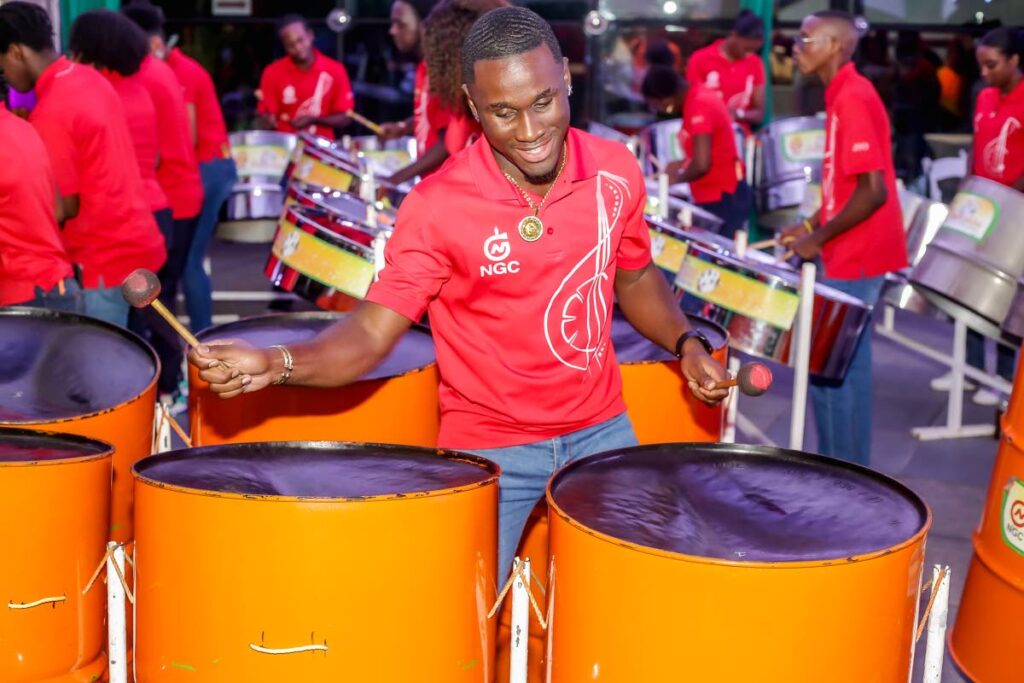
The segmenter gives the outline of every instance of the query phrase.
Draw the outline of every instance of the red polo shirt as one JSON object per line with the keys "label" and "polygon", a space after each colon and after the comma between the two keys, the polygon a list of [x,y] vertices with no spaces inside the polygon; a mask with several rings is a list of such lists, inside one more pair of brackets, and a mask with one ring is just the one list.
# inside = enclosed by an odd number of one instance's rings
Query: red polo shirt
{"label": "red polo shirt", "polygon": [[890,141],[890,122],[882,101],[872,84],[857,72],[852,63],[843,66],[826,89],[826,146],[823,166],[822,205],[820,219],[822,225],[837,215],[853,195],[859,174],[877,171],[883,171],[888,196],[885,204],[865,221],[826,243],[821,251],[827,277],[846,280],[877,276],[908,266],[908,259]]}
{"label": "red polo shirt", "polygon": [[176,48],[171,50],[166,59],[166,64],[170,66],[182,87],[186,104],[192,104],[195,109],[197,134],[196,156],[198,163],[204,163],[212,160],[228,158],[230,154],[230,146],[223,114],[211,75],[196,61]]}
{"label": "red polo shirt", "polygon": [[1024,173],[1024,81],[1005,97],[998,88],[990,87],[984,89],[978,94],[974,120],[974,151],[973,174],[980,176],[1011,187]]}
{"label": "red polo shirt", "polygon": [[[649,235],[644,221],[645,185],[636,159],[622,145],[573,129],[568,132],[566,164],[539,215],[545,225],[541,239],[531,243],[519,237],[518,222],[532,213],[521,194],[501,173],[486,139],[481,139],[415,187],[400,206],[396,230],[386,249],[386,266],[366,298],[414,320],[429,311],[440,371],[441,430],[438,442],[444,447],[478,449],[535,442],[591,426],[623,412],[621,379],[609,335],[616,269],[641,269],[651,261]],[[456,212],[451,198],[459,198]]]}
{"label": "red polo shirt", "polygon": [[445,133],[445,145],[449,155],[454,155],[470,146],[482,137],[482,129],[479,123],[474,117],[461,114],[451,113]]}
{"label": "red polo shirt", "polygon": [[449,111],[442,106],[438,98],[429,92],[429,79],[425,62],[421,61],[417,68],[414,89],[414,133],[417,143],[418,151],[420,155],[435,145],[440,138],[440,133],[448,126],[450,115]]}
{"label": "red polo shirt", "polygon": [[157,178],[169,199],[174,219],[188,219],[197,216],[202,208],[203,190],[194,148],[192,144],[184,98],[181,86],[170,67],[158,58],[148,55],[143,62],[138,75],[151,97],[156,110],[157,124],[160,145]]}
{"label": "red polo shirt", "polygon": [[31,125],[8,111],[0,100],[0,184],[0,306],[24,303],[34,298],[36,286],[48,291],[60,280],[72,275],[71,262],[62,243],[54,212],[55,181],[43,142]]}
{"label": "red polo shirt", "polygon": [[[308,69],[301,69],[288,57],[278,59],[266,67],[261,78],[259,112],[272,116],[280,132],[297,132],[291,124],[292,119],[301,116],[326,116],[334,113],[351,111],[354,107],[354,98],[347,72],[342,64],[325,56],[316,50],[313,65]],[[314,133],[333,140],[335,136],[332,128],[325,126],[316,126]]]}
{"label": "red polo shirt", "polygon": [[159,152],[159,141],[156,111],[151,97],[137,75],[126,78],[116,73],[104,70],[100,72],[111,82],[121,101],[137,159],[143,184],[144,193],[152,212],[169,208],[170,203],[157,178],[157,167]]}
{"label": "red polo shirt", "polygon": [[[724,40],[720,39],[708,46],[693,53],[688,61],[686,72],[687,79],[691,84],[700,83],[720,96],[730,110],[749,108],[754,89],[765,84],[765,71],[763,62],[757,55],[752,54],[735,61],[728,58],[722,51]],[[749,131],[749,125],[743,122],[741,124]]]}
{"label": "red polo shirt", "polygon": [[63,238],[72,262],[82,265],[85,287],[118,286],[131,271],[140,267],[157,271],[166,259],[164,242],[144,196],[141,179],[122,104],[110,83],[95,70],[60,57],[43,72],[36,85],[38,104],[29,117],[46,146],[60,193],[65,196],[79,195],[79,214],[64,223]]}
{"label": "red polo shirt", "polygon": [[678,138],[688,160],[693,158],[693,137],[700,135],[711,135],[711,167],[704,176],[690,183],[691,192],[696,203],[703,204],[719,201],[723,194],[734,192],[745,171],[738,154],[730,116],[722,100],[715,93],[695,83],[688,92],[684,102],[683,119]]}

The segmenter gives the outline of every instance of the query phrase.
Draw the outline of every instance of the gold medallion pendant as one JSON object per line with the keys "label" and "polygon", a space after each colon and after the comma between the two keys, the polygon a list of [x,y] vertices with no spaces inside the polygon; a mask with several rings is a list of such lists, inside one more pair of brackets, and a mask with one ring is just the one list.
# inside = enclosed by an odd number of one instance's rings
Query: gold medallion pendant
{"label": "gold medallion pendant", "polygon": [[535,242],[543,235],[543,223],[537,216],[532,215],[524,218],[519,222],[518,229],[521,238],[528,242]]}

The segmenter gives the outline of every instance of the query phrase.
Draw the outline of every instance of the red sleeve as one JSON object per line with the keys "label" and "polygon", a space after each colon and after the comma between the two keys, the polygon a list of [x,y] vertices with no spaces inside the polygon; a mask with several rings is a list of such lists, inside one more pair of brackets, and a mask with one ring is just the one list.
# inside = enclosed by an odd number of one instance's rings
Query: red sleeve
{"label": "red sleeve", "polygon": [[[626,218],[622,238],[617,251],[617,267],[626,270],[638,270],[647,266],[652,260],[650,233],[644,214],[647,198],[645,181],[636,163],[630,163],[636,169],[628,179],[631,194],[630,199],[632,204]],[[627,163],[633,162],[631,158]]]}
{"label": "red sleeve", "polygon": [[367,295],[366,300],[386,307],[414,321],[419,320],[429,304],[438,294],[444,282],[450,278],[453,270],[450,259],[441,242],[441,234],[427,201],[420,192],[414,190],[402,202],[396,220],[396,227],[385,249],[385,268],[381,271],[379,279],[372,285]]}
{"label": "red sleeve", "polygon": [[714,123],[712,114],[706,102],[702,101],[701,97],[695,97],[689,104],[684,112],[683,123],[683,127],[690,136],[705,135],[710,135],[713,133]]}
{"label": "red sleeve", "polygon": [[68,197],[79,193],[79,176],[74,144],[71,133],[60,122],[53,120],[49,117],[43,118],[33,118],[32,122],[43,141],[49,157],[59,192],[63,196]]}
{"label": "red sleeve", "polygon": [[343,65],[339,64],[334,73],[336,84],[335,97],[332,106],[332,112],[348,112],[354,110],[354,97],[347,71]]}
{"label": "red sleeve", "polygon": [[258,107],[258,112],[262,114],[268,114],[276,116],[278,113],[278,105],[280,101],[280,89],[273,72],[274,65],[272,64],[265,68],[261,77],[260,86],[260,95]]}
{"label": "red sleeve", "polygon": [[751,69],[754,80],[753,82],[755,87],[761,86],[765,85],[766,81],[765,66],[763,61],[759,55],[751,55]]}
{"label": "red sleeve", "polygon": [[865,97],[854,96],[837,103],[835,114],[838,120],[835,145],[838,172],[846,176],[858,175],[875,171],[883,171],[886,166],[883,141],[879,139],[879,130],[876,119],[878,112]]}

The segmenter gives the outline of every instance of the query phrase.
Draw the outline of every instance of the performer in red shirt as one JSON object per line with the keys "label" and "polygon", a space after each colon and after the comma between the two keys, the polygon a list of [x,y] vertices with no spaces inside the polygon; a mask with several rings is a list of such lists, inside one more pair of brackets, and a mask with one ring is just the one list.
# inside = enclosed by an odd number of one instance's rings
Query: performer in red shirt
{"label": "performer in red shirt", "polygon": [[520,532],[554,469],[579,456],[636,443],[621,394],[621,380],[609,334],[613,298],[639,332],[677,354],[693,394],[711,404],[727,393],[713,386],[726,375],[679,309],[664,278],[653,265],[644,213],[644,180],[635,159],[624,146],[569,128],[569,68],[549,25],[527,8],[511,7],[488,12],[475,23],[462,49],[472,110],[486,135],[416,187],[401,204],[397,229],[386,250],[387,264],[365,301],[355,312],[311,342],[282,349],[258,349],[232,342],[203,347],[190,358],[216,391],[226,398],[282,382],[333,387],[351,382],[379,362],[423,311],[429,311],[441,372],[441,446],[478,452],[501,464],[499,575],[507,574]]}
{"label": "performer in red shirt", "polygon": [[30,3],[13,1],[0,6],[0,69],[10,84],[23,92],[34,88],[39,101],[29,118],[47,148],[59,191],[64,243],[73,262],[81,268],[86,313],[122,325],[127,323],[128,307],[120,292],[120,283],[135,268],[159,269],[166,257],[164,243],[144,196],[142,182],[121,103],[111,84],[93,68],[59,57],[53,47],[53,27],[45,11]]}
{"label": "performer in red shirt", "polygon": [[[851,15],[837,11],[822,11],[804,19],[795,46],[796,62],[802,73],[817,75],[826,86],[826,145],[823,169],[822,208],[818,214],[802,225],[784,230],[783,239],[795,253],[808,260],[820,256],[824,264],[824,276],[819,281],[852,295],[873,307],[878,299],[886,274],[906,266],[908,260],[890,141],[890,122],[884,106],[873,85],[857,72],[851,60],[859,38]],[[836,386],[813,380],[811,388],[820,452],[868,465],[870,449],[872,393],[870,325],[859,344],[845,379]]]}
{"label": "performer in red shirt", "polygon": [[728,36],[694,52],[687,63],[686,78],[690,83],[699,83],[718,94],[724,101],[732,118],[749,134],[752,124],[759,124],[764,116],[765,67],[760,55],[764,40],[764,24],[762,19],[748,8],[741,12]]}
{"label": "performer in red shirt", "polygon": [[72,264],[63,245],[55,214],[55,180],[43,142],[32,126],[7,110],[4,104],[6,86],[0,78],[0,204],[0,306],[27,305],[76,312],[81,312],[82,300],[80,288],[73,276]]}
{"label": "performer in red shirt", "polygon": [[278,25],[278,34],[287,56],[273,62],[265,68],[261,79],[259,94],[259,112],[267,117],[269,126],[283,132],[309,131],[329,139],[335,139],[335,130],[347,126],[350,120],[348,114],[354,107],[354,97],[346,69],[342,64],[323,55],[313,45],[314,35],[304,18],[294,13],[281,19]]}
{"label": "performer in red shirt", "polygon": [[699,84],[688,83],[669,65],[655,64],[650,66],[642,84],[642,91],[649,107],[658,114],[682,113],[682,125],[679,132],[680,145],[685,153],[685,160],[671,163],[665,170],[672,183],[689,183],[694,203],[724,220],[721,234],[731,238],[744,227],[752,205],[752,194],[745,180],[745,170],[740,156],[728,111],[718,95]]}

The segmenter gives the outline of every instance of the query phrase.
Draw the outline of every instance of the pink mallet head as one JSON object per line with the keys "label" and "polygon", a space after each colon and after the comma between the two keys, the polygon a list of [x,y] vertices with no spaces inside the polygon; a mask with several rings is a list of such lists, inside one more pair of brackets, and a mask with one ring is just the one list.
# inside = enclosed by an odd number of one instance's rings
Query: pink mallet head
{"label": "pink mallet head", "polygon": [[134,308],[144,308],[152,303],[160,294],[161,286],[157,276],[151,271],[140,268],[132,272],[124,281],[121,286],[122,297]]}
{"label": "pink mallet head", "polygon": [[751,396],[759,396],[765,393],[770,387],[773,380],[773,376],[771,370],[765,365],[761,363],[754,362],[745,364],[741,367],[737,374],[737,385],[744,394]]}

